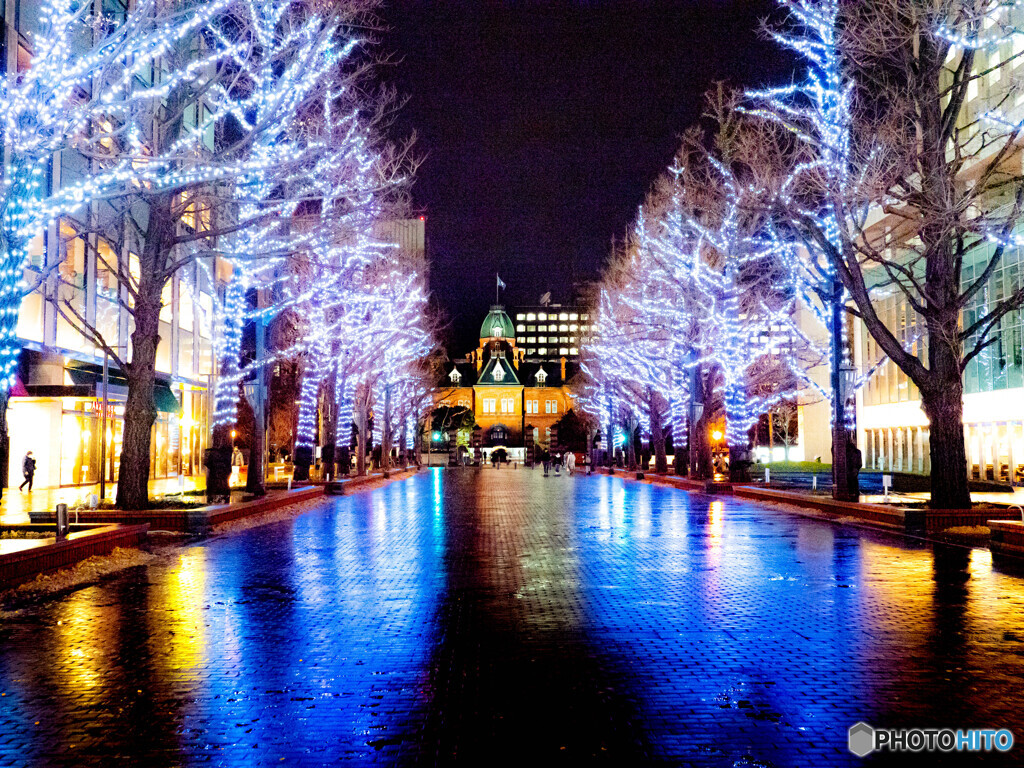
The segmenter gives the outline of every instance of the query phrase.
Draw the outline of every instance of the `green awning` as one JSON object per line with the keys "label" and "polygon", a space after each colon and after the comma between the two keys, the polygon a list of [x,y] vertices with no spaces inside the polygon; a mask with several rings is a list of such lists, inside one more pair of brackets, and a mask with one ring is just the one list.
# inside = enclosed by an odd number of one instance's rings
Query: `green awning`
{"label": "green awning", "polygon": [[[88,363],[75,362],[68,365],[67,371],[73,383],[78,386],[91,386],[95,397],[102,396],[102,366]],[[181,413],[181,404],[166,382],[158,380],[155,382],[154,397],[157,411],[165,413]],[[108,368],[108,386],[123,388],[128,386],[127,376],[118,368]]]}

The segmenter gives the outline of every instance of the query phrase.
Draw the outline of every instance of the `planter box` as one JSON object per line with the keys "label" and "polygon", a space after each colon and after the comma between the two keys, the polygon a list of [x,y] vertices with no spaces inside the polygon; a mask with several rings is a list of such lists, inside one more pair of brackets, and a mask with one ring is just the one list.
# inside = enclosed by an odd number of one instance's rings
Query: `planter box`
{"label": "planter box", "polygon": [[55,537],[44,539],[25,539],[3,540],[4,545],[16,544],[17,550],[4,552],[0,547],[0,587],[10,587],[33,578],[38,574],[53,571],[74,564],[91,556],[109,554],[115,547],[136,547],[146,540],[149,525],[71,525],[71,532],[66,539],[57,541]]}
{"label": "planter box", "polygon": [[905,529],[905,521],[901,510],[884,505],[837,501],[828,496],[815,496],[799,492],[743,485],[734,487],[733,494],[739,497],[784,503],[803,508],[815,510],[838,516],[859,518],[882,526]]}
{"label": "planter box", "polygon": [[991,531],[990,540],[990,548],[994,555],[999,555],[1019,557],[1024,557],[1024,522],[1011,520],[989,520],[988,525]]}
{"label": "planter box", "polygon": [[[154,531],[169,531],[181,533],[202,533],[217,524],[277,509],[292,504],[321,496],[323,492],[323,486],[294,488],[290,491],[274,492],[260,499],[234,504],[219,504],[187,509],[120,510],[115,509],[69,510],[70,519],[89,523],[147,524]],[[32,523],[50,523],[55,521],[55,511],[30,512]]]}
{"label": "planter box", "polygon": [[[262,498],[239,503],[210,505],[188,509],[121,510],[113,509],[81,510],[69,510],[69,519],[84,523],[148,524],[152,531],[169,531],[179,533],[206,533],[215,525],[276,510],[283,507],[323,496],[325,492],[325,484],[297,486],[290,491],[285,490],[275,491]],[[381,477],[380,473],[343,480],[339,483],[344,493]],[[46,524],[55,522],[55,511],[29,512],[32,523]],[[391,479],[400,479],[415,473],[415,468],[391,473]]]}
{"label": "planter box", "polygon": [[838,516],[858,518],[874,524],[901,529],[908,532],[934,533],[953,527],[966,527],[987,526],[989,521],[1005,514],[1000,508],[984,508],[957,510],[938,510],[895,507],[888,505],[838,501],[826,496],[813,496],[807,493],[749,486],[735,486],[733,493],[740,497],[780,502],[804,508],[813,509]]}

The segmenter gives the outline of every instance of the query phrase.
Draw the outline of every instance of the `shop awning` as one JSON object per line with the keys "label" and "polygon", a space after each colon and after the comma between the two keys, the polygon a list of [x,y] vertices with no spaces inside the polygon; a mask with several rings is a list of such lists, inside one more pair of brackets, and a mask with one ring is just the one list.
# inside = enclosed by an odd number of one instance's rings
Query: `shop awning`
{"label": "shop awning", "polygon": [[[88,363],[75,362],[68,365],[67,371],[72,381],[76,387],[87,386],[92,388],[91,395],[98,397],[102,395],[102,366]],[[169,384],[158,379],[155,383],[154,397],[157,410],[166,413],[181,413],[181,404],[170,388]],[[108,395],[111,389],[117,389],[118,393],[126,391],[128,384],[127,376],[118,368],[108,368]]]}

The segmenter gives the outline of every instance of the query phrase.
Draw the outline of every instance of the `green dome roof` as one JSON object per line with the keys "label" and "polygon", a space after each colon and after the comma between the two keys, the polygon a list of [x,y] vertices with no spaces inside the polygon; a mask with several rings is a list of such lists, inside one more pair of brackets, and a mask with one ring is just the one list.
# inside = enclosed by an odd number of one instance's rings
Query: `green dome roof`
{"label": "green dome roof", "polygon": [[485,319],[481,327],[480,338],[490,338],[495,337],[495,328],[501,328],[501,338],[511,339],[515,339],[515,329],[512,320],[504,311],[503,305],[493,305]]}

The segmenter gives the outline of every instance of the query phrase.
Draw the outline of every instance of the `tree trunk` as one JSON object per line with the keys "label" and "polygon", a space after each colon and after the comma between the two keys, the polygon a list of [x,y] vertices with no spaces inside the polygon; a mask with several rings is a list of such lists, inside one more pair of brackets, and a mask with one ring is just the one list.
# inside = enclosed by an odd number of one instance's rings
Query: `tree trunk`
{"label": "tree trunk", "polygon": [[[266,495],[264,483],[266,473],[264,458],[266,450],[266,426],[267,398],[270,388],[266,385],[267,371],[260,366],[256,372],[257,393],[253,407],[254,416],[253,441],[247,474],[246,491],[252,495],[261,497]],[[256,319],[255,332],[255,349],[257,366],[262,363],[266,352],[266,325],[262,317]],[[257,308],[262,306],[262,291],[257,291]]]}
{"label": "tree trunk", "polygon": [[368,419],[367,406],[365,395],[361,395],[358,399],[356,418],[358,435],[357,440],[357,445],[356,468],[358,476],[363,476],[367,474],[366,466],[367,454]]}
{"label": "tree trunk", "polygon": [[661,411],[653,401],[651,404],[651,439],[652,447],[655,457],[655,461],[654,472],[663,474],[667,473],[667,460],[665,442],[666,439],[662,422],[662,415]]}
{"label": "tree trunk", "polygon": [[731,482],[745,482],[749,481],[750,450],[747,444],[742,445],[728,445],[730,462],[729,463],[729,478]]}
{"label": "tree trunk", "polygon": [[710,438],[708,433],[710,413],[707,405],[711,399],[711,392],[705,389],[703,365],[695,364],[690,371],[691,393],[688,442],[689,454],[689,478],[697,480],[705,480],[711,478],[713,474]]}
{"label": "tree trunk", "polygon": [[148,489],[152,430],[157,414],[154,395],[155,385],[155,363],[159,341],[159,315],[161,307],[162,280],[144,268],[140,275],[138,292],[133,313],[135,328],[131,336],[132,354],[126,373],[128,388],[124,417],[122,447],[115,505],[121,509],[136,510],[147,509],[149,504]]}
{"label": "tree trunk", "polygon": [[10,451],[8,419],[8,408],[11,391],[7,388],[0,388],[0,499],[2,499],[3,491],[7,486],[9,473]]}
{"label": "tree trunk", "polygon": [[391,395],[389,386],[384,386],[384,395],[383,422],[381,430],[382,441],[381,448],[381,468],[384,476],[388,477],[391,467],[391,458],[390,454],[392,445],[391,422]]}
{"label": "tree trunk", "polygon": [[637,470],[636,452],[635,447],[633,425],[631,421],[626,421],[623,426],[626,430],[625,449],[626,468],[631,472]]}
{"label": "tree trunk", "polygon": [[922,407],[929,419],[930,425],[931,492],[931,507],[937,509],[968,509],[972,506],[968,482],[966,450],[963,425],[962,380],[957,367],[955,376],[950,372],[946,386],[940,386],[933,390],[922,390]]}

